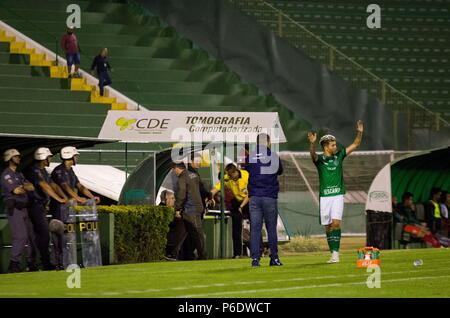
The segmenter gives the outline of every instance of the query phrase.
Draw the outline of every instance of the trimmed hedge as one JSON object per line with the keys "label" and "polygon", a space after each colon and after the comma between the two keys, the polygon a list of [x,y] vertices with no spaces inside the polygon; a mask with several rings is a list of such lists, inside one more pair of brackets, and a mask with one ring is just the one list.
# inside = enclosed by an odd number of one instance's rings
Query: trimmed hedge
{"label": "trimmed hedge", "polygon": [[114,213],[114,243],[115,263],[132,263],[145,262],[159,260],[163,259],[167,239],[168,227],[174,216],[174,212],[172,208],[160,206],[140,205],[126,205],[128,206],[119,205],[117,206],[98,206],[98,213]]}

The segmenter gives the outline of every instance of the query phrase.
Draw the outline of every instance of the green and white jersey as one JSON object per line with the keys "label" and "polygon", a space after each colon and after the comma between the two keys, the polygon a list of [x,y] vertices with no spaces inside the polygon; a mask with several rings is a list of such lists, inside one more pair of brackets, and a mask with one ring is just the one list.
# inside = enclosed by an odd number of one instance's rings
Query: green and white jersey
{"label": "green and white jersey", "polygon": [[340,147],[341,149],[333,156],[327,157],[323,154],[319,155],[318,159],[315,163],[318,171],[320,184],[320,190],[319,197],[327,197],[345,194],[345,188],[343,176],[343,161],[346,156],[346,151],[345,147]]}

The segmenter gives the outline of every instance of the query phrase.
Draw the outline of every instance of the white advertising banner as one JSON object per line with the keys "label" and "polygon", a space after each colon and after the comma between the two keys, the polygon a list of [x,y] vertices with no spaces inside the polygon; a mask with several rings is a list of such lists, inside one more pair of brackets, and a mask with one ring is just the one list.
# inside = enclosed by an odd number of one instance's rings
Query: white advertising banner
{"label": "white advertising banner", "polygon": [[170,111],[114,111],[109,111],[98,137],[102,139],[109,139],[127,142],[214,142],[218,141],[235,142],[256,142],[256,136],[260,133],[266,133],[270,135],[273,143],[285,143],[286,139],[278,117],[278,113],[272,112],[192,112]]}
{"label": "white advertising banner", "polygon": [[383,212],[392,212],[391,183],[391,165],[389,162],[376,176],[373,181],[370,187],[367,198],[365,210],[369,210]]}

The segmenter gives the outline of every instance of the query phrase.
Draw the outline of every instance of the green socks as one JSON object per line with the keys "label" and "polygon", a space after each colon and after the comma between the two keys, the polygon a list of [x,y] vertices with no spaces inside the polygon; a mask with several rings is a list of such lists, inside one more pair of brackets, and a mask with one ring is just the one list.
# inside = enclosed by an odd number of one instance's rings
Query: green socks
{"label": "green socks", "polygon": [[326,232],[327,240],[330,251],[333,252],[333,251],[338,252],[340,247],[341,231],[341,229],[337,229]]}
{"label": "green socks", "polygon": [[327,241],[330,251],[332,251],[333,243],[332,245],[331,236],[331,232],[333,231],[328,231],[330,232],[326,232]]}

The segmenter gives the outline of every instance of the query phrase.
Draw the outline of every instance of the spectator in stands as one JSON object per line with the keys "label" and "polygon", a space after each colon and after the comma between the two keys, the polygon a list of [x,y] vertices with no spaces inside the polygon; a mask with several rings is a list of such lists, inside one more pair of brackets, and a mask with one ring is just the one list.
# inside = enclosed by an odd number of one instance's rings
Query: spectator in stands
{"label": "spectator in stands", "polygon": [[[248,187],[249,173],[245,170],[239,170],[232,162],[225,167],[225,177],[224,181],[225,187],[229,189],[233,195],[229,203],[232,220],[233,255],[233,258],[240,258],[242,255],[242,223],[244,218],[249,219],[249,206]],[[221,189],[221,184],[219,180],[211,191],[213,198]]]}
{"label": "spectator in stands", "polygon": [[[166,260],[174,261],[178,259],[179,250],[185,239],[187,234],[180,212],[174,212],[174,217],[173,221],[169,225],[169,231],[167,235],[167,242],[165,256]],[[161,201],[159,205],[161,206],[174,207],[175,203],[175,196],[173,192],[169,190],[162,190],[160,197]]]}
{"label": "spectator in stands", "polygon": [[430,196],[430,200],[424,204],[427,223],[428,228],[430,229],[432,233],[438,233],[441,229],[441,214],[439,202],[442,192],[440,188],[435,187],[431,189]]}
{"label": "spectator in stands", "polygon": [[206,259],[205,240],[202,224],[202,216],[204,207],[200,192],[199,179],[197,175],[187,170],[185,164],[181,162],[174,164],[175,173],[178,178],[178,182],[175,194],[175,211],[181,215],[188,235],[192,238],[197,252],[197,258],[202,260]]}
{"label": "spectator in stands", "polygon": [[34,162],[26,174],[27,179],[33,184],[35,190],[30,198],[29,216],[34,227],[36,248],[39,252],[41,258],[41,262],[44,270],[51,270],[56,268],[50,263],[49,246],[50,237],[49,234],[49,226],[47,218],[47,206],[51,197],[52,198],[62,204],[67,203],[67,198],[60,187],[52,181],[46,169],[50,164],[51,159],[53,155],[49,149],[44,147],[40,147],[34,153]]}
{"label": "spectator in stands", "polygon": [[434,247],[441,247],[441,244],[437,238],[430,232],[428,228],[421,223],[416,217],[415,211],[414,207],[413,194],[409,192],[405,192],[402,197],[402,202],[397,205],[396,211],[394,211],[394,218],[396,221],[404,224],[403,229],[404,232],[409,233],[413,237],[421,239],[430,244]]}
{"label": "spectator in stands", "polygon": [[442,233],[445,237],[449,237],[450,222],[449,220],[450,200],[450,193],[446,191],[442,191],[441,197],[440,200],[440,205],[442,221]]}
{"label": "spectator in stands", "polygon": [[112,83],[111,79],[108,73],[108,70],[112,70],[110,65],[108,61],[108,49],[106,48],[102,48],[99,55],[96,56],[93,61],[91,67],[91,73],[94,74],[94,69],[96,69],[98,78],[99,80],[99,84],[100,96],[104,96],[104,86],[111,85]]}
{"label": "spectator in stands", "polygon": [[26,253],[29,271],[36,271],[35,260],[35,252],[32,246],[34,243],[34,234],[28,214],[29,201],[28,194],[34,191],[34,187],[17,169],[21,160],[21,155],[17,149],[9,149],[4,152],[4,160],[8,165],[6,169],[2,172],[0,179],[2,197],[5,204],[5,209],[12,238],[10,256],[9,272],[15,273],[21,271],[20,264],[22,258],[22,254]]}
{"label": "spectator in stands", "polygon": [[[64,194],[71,200],[79,204],[84,204],[87,202],[87,198],[95,200],[97,204],[100,202],[100,198],[92,194],[89,189],[82,185],[78,179],[72,167],[78,163],[78,159],[79,153],[75,147],[68,146],[61,149],[60,156],[63,162],[52,171],[51,176],[52,180],[62,189]],[[53,218],[65,222],[66,220],[68,206],[52,198],[50,204],[50,211]],[[55,256],[57,265],[57,269],[63,269],[62,257],[63,239],[62,235],[57,235],[52,238],[55,246]]]}
{"label": "spectator in stands", "polygon": [[[75,31],[74,27],[69,27],[66,34],[63,35],[61,39],[61,47],[65,53],[66,57],[67,64],[69,77],[81,77],[80,72],[79,74],[80,56],[81,50],[78,41],[77,37],[74,32]],[[72,75],[72,65],[75,65],[75,71]]]}
{"label": "spectator in stands", "polygon": [[276,153],[271,151],[271,144],[269,135],[262,133],[257,136],[257,143],[256,150],[251,153],[246,168],[249,174],[249,178],[248,189],[250,201],[249,205],[251,224],[251,248],[252,266],[260,266],[260,240],[262,229],[262,224],[264,219],[268,236],[269,246],[271,255],[269,265],[272,266],[281,266],[282,264],[279,259],[278,254],[278,243],[277,232],[278,210],[277,201],[279,189],[278,176],[283,173],[283,167],[281,161]]}

